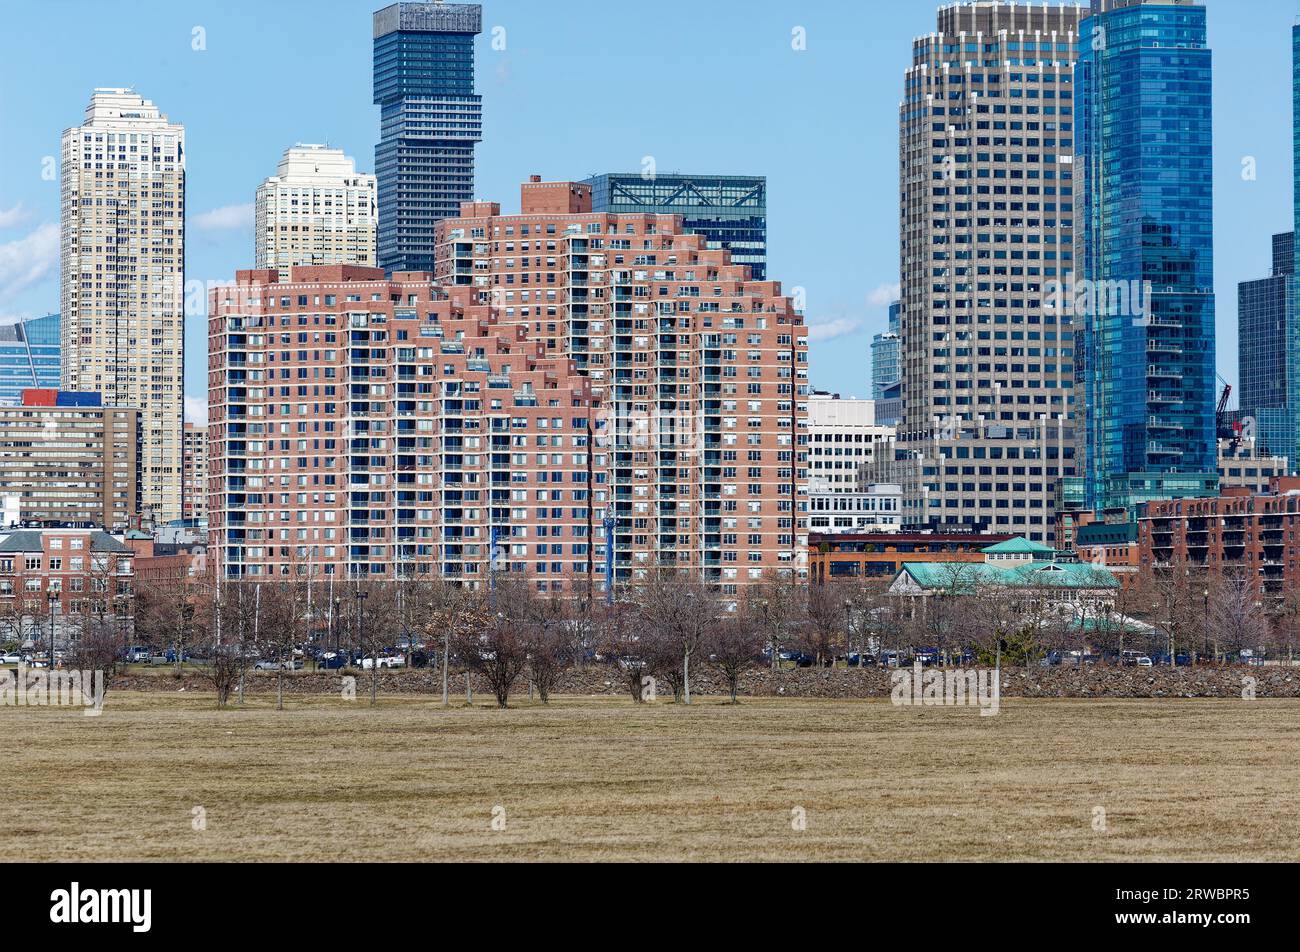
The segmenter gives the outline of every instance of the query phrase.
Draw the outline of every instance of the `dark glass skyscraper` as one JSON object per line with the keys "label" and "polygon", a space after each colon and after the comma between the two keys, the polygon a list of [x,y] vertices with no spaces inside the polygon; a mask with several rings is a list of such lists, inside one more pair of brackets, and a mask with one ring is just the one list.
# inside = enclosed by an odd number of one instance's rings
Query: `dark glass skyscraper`
{"label": "dark glass skyscraper", "polygon": [[736,176],[672,174],[611,173],[594,176],[584,182],[592,187],[592,211],[597,212],[683,215],[685,227],[691,232],[704,235],[710,247],[730,249],[733,262],[749,265],[755,280],[766,280],[767,259],[766,178],[759,176]]}
{"label": "dark glass skyscraper", "polygon": [[476,4],[402,3],[386,7],[374,13],[374,102],[381,108],[381,137],[376,149],[378,220],[377,252],[379,265],[390,271],[434,271],[434,223],[460,214],[460,203],[474,197],[474,144],[481,140],[482,112],[481,97],[474,92],[474,39],[482,30],[481,6]]}
{"label": "dark glass skyscraper", "polygon": [[1273,236],[1273,268],[1270,277],[1238,284],[1238,303],[1240,404],[1242,420],[1248,420],[1259,448],[1271,454],[1287,456],[1293,470],[1297,462],[1298,428],[1300,369],[1294,305],[1294,233]]}
{"label": "dark glass skyscraper", "polygon": [[1215,425],[1215,302],[1213,290],[1211,53],[1207,46],[1205,9],[1202,0],[1093,0],[1091,14],[1082,22],[1075,88],[1077,129],[1076,170],[1083,205],[1077,232],[1076,300],[1082,301],[1078,382],[1086,416],[1085,443],[1089,506],[1131,506],[1146,500],[1212,495],[1217,492]]}

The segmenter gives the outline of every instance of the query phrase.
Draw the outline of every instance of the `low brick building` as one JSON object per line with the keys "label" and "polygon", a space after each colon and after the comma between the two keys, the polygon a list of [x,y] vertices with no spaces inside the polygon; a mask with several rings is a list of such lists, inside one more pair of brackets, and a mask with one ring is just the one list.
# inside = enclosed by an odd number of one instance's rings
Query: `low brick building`
{"label": "low brick building", "polygon": [[76,637],[90,619],[101,619],[128,637],[133,628],[135,554],[122,539],[95,528],[23,528],[0,533],[0,641],[21,641],[29,637],[39,643],[49,637],[52,616],[57,645]]}
{"label": "low brick building", "polygon": [[894,579],[904,564],[926,562],[964,562],[981,563],[985,561],[984,550],[990,546],[1014,539],[1009,535],[954,534],[915,532],[828,535],[811,534],[809,545],[810,578],[815,583],[844,579],[867,578]]}

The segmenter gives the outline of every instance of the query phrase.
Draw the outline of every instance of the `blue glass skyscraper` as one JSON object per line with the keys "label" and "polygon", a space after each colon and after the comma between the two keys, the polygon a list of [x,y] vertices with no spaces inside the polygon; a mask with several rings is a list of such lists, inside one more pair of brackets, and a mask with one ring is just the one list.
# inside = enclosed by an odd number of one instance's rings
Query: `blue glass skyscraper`
{"label": "blue glass skyscraper", "polygon": [[1084,406],[1088,504],[1093,507],[1132,506],[1147,500],[1217,494],[1216,440],[1215,309],[1213,278],[1211,51],[1207,48],[1205,9],[1202,0],[1093,0],[1091,14],[1082,22],[1075,84],[1076,166],[1083,206],[1077,228],[1076,301],[1081,301],[1079,382]]}
{"label": "blue glass skyscraper", "polygon": [[378,264],[389,271],[434,271],[435,222],[459,214],[461,202],[472,200],[474,183],[474,144],[481,140],[482,114],[481,97],[474,92],[475,37],[482,29],[481,5],[473,4],[414,3],[401,2],[374,13],[374,102],[381,108],[381,137],[376,149],[378,223],[377,246]]}
{"label": "blue glass skyscraper", "polygon": [[58,313],[0,327],[0,404],[17,405],[21,403],[22,390],[30,388],[58,389],[60,385],[60,318]]}
{"label": "blue glass skyscraper", "polygon": [[887,333],[874,335],[871,346],[872,358],[872,380],[873,398],[879,400],[883,398],[885,391],[901,380],[900,349],[900,329],[901,303],[896,301],[889,306]]}

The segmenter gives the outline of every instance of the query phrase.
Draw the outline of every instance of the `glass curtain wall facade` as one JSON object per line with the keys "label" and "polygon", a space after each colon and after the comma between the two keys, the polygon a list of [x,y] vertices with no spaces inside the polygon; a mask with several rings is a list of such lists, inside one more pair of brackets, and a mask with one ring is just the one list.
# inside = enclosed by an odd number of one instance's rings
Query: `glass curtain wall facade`
{"label": "glass curtain wall facade", "polygon": [[378,216],[378,264],[388,271],[434,271],[434,226],[438,220],[458,215],[461,202],[472,200],[474,183],[474,145],[481,140],[482,116],[481,96],[475,94],[474,43],[482,28],[481,6],[475,4],[397,3],[374,13],[374,103],[381,108],[381,137],[376,149]]}
{"label": "glass curtain wall facade", "polygon": [[1200,0],[1093,0],[1091,15],[1082,21],[1075,87],[1078,136],[1075,165],[1083,204],[1078,236],[1076,300],[1083,301],[1077,378],[1086,415],[1084,438],[1089,508],[1130,507],[1149,500],[1215,495],[1218,488],[1215,441],[1215,304],[1213,276],[1211,51],[1207,48],[1205,7]]}
{"label": "glass curtain wall facade", "polygon": [[1260,453],[1286,456],[1293,471],[1297,461],[1297,444],[1300,439],[1295,416],[1297,373],[1300,357],[1296,352],[1295,318],[1293,288],[1294,233],[1273,236],[1273,271],[1270,277],[1238,284],[1240,415],[1248,435],[1253,435]]}
{"label": "glass curtain wall facade", "polygon": [[591,177],[583,183],[592,186],[592,211],[598,213],[677,214],[683,216],[685,231],[706,236],[707,247],[730,250],[732,263],[749,265],[754,280],[766,280],[767,256],[766,178],[759,176],[739,176],[623,173],[610,173]]}
{"label": "glass curtain wall facade", "polygon": [[22,390],[29,388],[57,389],[60,384],[60,319],[58,313],[0,327],[0,405],[19,405],[22,401]]}
{"label": "glass curtain wall facade", "polygon": [[901,380],[900,362],[900,339],[899,335],[900,303],[894,302],[889,309],[888,333],[875,335],[871,344],[872,358],[873,399],[882,400],[886,390]]}

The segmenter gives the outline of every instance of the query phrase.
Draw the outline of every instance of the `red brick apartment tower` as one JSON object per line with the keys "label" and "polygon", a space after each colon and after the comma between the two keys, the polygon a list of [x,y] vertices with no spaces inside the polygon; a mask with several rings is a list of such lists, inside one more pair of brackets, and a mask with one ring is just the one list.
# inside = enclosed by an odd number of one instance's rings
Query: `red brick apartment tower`
{"label": "red brick apartment tower", "polygon": [[344,578],[439,574],[484,586],[494,570],[529,573],[549,592],[599,582],[604,553],[595,536],[605,514],[603,459],[592,456],[596,412],[590,382],[563,356],[550,355],[521,328],[500,325],[487,307],[450,298],[426,273],[396,273],[388,280],[380,268],[339,266],[297,267],[283,284],[274,270],[240,271],[234,286],[214,290],[210,303],[209,374],[209,554],[218,575],[260,577],[303,575]]}
{"label": "red brick apartment tower", "polygon": [[1252,581],[1264,605],[1271,610],[1281,608],[1289,595],[1300,589],[1300,477],[1274,477],[1268,494],[1254,495],[1247,488],[1228,488],[1218,497],[1146,503],[1139,518],[1140,563],[1156,573],[1186,571],[1196,578],[1237,574]]}
{"label": "red brick apartment tower", "polygon": [[570,357],[590,381],[601,406],[610,455],[617,582],[632,582],[656,562],[698,567],[730,595],[774,570],[807,571],[807,331],[802,317],[776,281],[752,281],[748,266],[731,264],[729,251],[707,248],[704,237],[685,233],[680,215],[592,213],[589,186],[533,179],[522,186],[520,215],[502,216],[498,203],[464,202],[461,217],[437,223],[436,269],[440,285],[469,294],[504,323],[523,328],[550,353]]}

